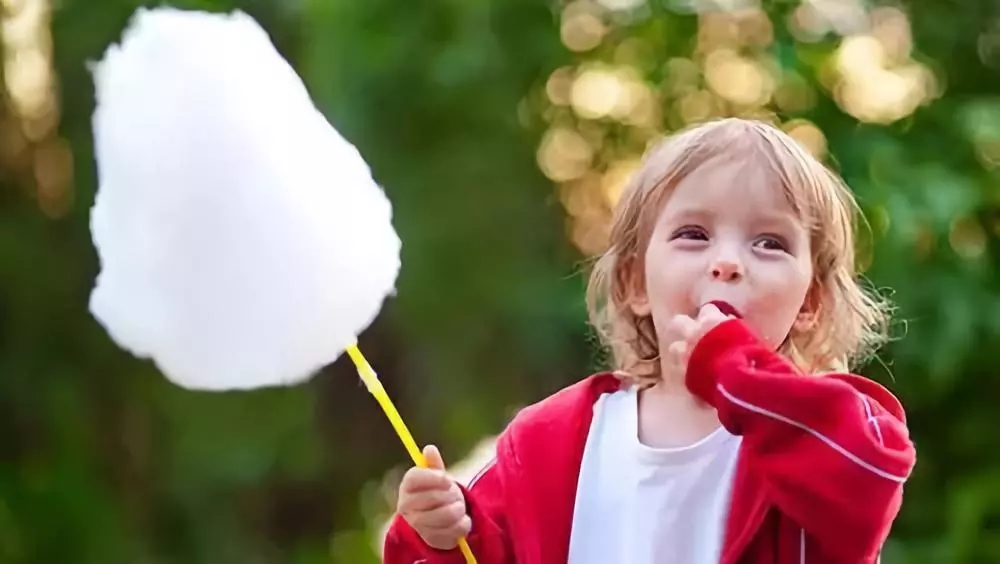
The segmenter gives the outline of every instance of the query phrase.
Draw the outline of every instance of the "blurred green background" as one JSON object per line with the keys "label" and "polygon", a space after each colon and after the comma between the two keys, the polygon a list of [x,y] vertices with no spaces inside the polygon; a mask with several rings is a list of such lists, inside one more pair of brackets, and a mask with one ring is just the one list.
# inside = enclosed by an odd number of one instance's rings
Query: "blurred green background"
{"label": "blurred green background", "polygon": [[[582,261],[601,246],[610,206],[644,146],[659,134],[714,116],[742,115],[774,120],[846,177],[865,208],[871,227],[861,255],[866,274],[898,303],[896,341],[865,373],[889,385],[906,403],[919,457],[884,563],[1000,563],[1000,380],[996,376],[1000,352],[1000,170],[1000,4],[985,0],[915,0],[909,3],[836,0],[754,2],[750,0],[418,0],[192,0],[174,5],[214,10],[244,9],[259,20],[306,80],[318,105],[365,156],[392,200],[405,251],[398,295],[361,340],[420,442],[436,442],[454,463],[501,429],[513,410],[599,368],[601,356],[584,320]],[[379,530],[393,508],[394,483],[409,463],[390,428],[344,358],[302,387],[249,393],[199,394],[173,387],[150,366],[117,349],[85,309],[97,266],[86,222],[96,186],[89,123],[94,94],[86,65],[117,39],[137,3],[129,0],[3,0],[2,33],[4,97],[0,133],[0,562],[15,564],[376,563]]]}

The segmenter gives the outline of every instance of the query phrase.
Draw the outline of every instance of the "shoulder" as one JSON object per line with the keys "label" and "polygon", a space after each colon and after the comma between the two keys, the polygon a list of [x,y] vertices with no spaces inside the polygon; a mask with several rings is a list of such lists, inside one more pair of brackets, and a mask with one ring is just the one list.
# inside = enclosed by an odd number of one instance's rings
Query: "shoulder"
{"label": "shoulder", "polygon": [[592,375],[585,379],[562,388],[546,398],[522,408],[514,417],[509,426],[511,432],[522,432],[537,427],[547,427],[565,422],[567,417],[578,416],[591,411],[596,401],[604,394],[615,392],[623,387],[621,381],[612,374],[604,372]]}
{"label": "shoulder", "polygon": [[889,389],[875,381],[860,375],[849,373],[830,373],[818,377],[835,379],[852,387],[861,396],[875,401],[887,412],[900,421],[905,423],[906,418],[904,409],[899,399]]}
{"label": "shoulder", "polygon": [[602,395],[612,393],[622,388],[621,380],[609,372],[602,372],[590,376],[585,379],[569,385],[542,399],[519,410],[501,436],[500,444],[509,449],[528,447],[536,443],[568,439],[589,428],[593,415],[594,405]]}

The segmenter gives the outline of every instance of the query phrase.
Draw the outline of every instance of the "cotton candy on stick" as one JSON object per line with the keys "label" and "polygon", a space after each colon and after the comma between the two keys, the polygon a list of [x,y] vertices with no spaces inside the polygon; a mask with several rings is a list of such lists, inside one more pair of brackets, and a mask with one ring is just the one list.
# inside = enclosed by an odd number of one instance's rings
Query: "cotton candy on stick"
{"label": "cotton candy on stick", "polygon": [[[417,465],[426,463],[371,367],[355,345],[357,336],[370,325],[393,290],[400,267],[400,241],[391,223],[391,205],[358,151],[337,133],[316,108],[299,77],[275,49],[263,28],[242,12],[219,14],[161,8],[137,10],[119,45],[113,45],[93,67],[97,103],[93,123],[99,186],[91,217],[91,232],[101,266],[90,300],[90,310],[118,345],[140,358],[150,358],[169,380],[190,390],[241,390],[301,383],[347,350],[369,390],[381,405]],[[475,562],[463,541],[467,561]]]}
{"label": "cotton candy on stick", "polygon": [[112,46],[94,69],[97,104],[93,124],[100,184],[90,224],[102,267],[89,306],[117,343],[140,357],[151,357],[168,378],[186,388],[209,390],[242,389],[298,383],[337,357],[378,314],[385,297],[392,292],[400,264],[400,241],[391,224],[391,206],[358,152],[331,127],[313,105],[300,79],[274,48],[265,32],[245,14],[220,15],[162,9],[138,11],[119,46]]}

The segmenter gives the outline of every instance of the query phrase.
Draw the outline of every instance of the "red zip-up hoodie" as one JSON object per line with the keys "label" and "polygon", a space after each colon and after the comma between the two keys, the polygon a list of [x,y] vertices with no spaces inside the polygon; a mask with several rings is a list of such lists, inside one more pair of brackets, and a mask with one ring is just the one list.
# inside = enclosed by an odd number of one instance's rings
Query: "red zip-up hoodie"
{"label": "red zip-up hoodie", "polygon": [[[863,564],[875,562],[902,503],[903,486],[915,463],[915,450],[906,430],[904,410],[894,395],[873,381],[850,374],[803,376],[786,360],[762,344],[740,320],[728,320],[710,331],[696,346],[689,362],[686,384],[695,395],[714,406],[725,429],[742,438],[724,538],[720,564]],[[468,540],[479,564],[567,564],[577,480],[597,398],[622,386],[612,374],[597,374],[520,411],[498,440],[496,458],[464,490],[473,527]],[[399,515],[393,521],[384,543],[384,564],[465,564],[459,550],[440,551],[429,547]]]}

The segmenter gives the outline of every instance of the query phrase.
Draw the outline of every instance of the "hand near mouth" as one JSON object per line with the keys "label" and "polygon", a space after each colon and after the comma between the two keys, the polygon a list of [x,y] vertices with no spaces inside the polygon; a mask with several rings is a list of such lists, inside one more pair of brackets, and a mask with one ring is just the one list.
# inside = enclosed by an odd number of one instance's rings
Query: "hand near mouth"
{"label": "hand near mouth", "polygon": [[710,303],[701,307],[696,318],[686,315],[676,315],[668,325],[666,333],[671,342],[664,356],[666,373],[671,376],[671,380],[682,381],[685,376],[691,352],[704,335],[725,321],[736,318],[736,315],[727,315],[714,303]]}

